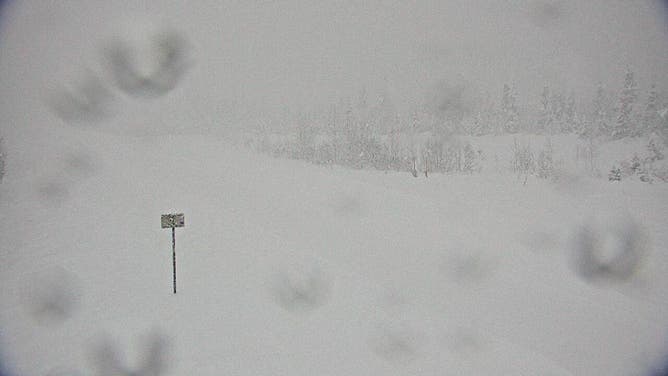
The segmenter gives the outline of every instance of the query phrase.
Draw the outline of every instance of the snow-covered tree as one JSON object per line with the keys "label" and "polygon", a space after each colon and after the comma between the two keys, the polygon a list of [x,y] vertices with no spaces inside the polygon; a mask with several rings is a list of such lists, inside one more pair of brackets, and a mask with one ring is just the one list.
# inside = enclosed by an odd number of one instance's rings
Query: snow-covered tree
{"label": "snow-covered tree", "polygon": [[535,131],[540,134],[544,134],[550,130],[553,124],[553,120],[552,113],[550,105],[550,91],[548,86],[544,86],[540,98],[540,109],[537,122],[534,127]]}
{"label": "snow-covered tree", "polygon": [[2,182],[5,172],[6,164],[5,166],[6,155],[4,145],[4,140],[1,136],[0,139],[0,182]]}
{"label": "snow-covered tree", "polygon": [[478,109],[475,114],[470,124],[470,128],[468,130],[468,134],[475,136],[479,136],[485,134],[484,128],[486,124],[484,123],[482,111],[481,109]]}
{"label": "snow-covered tree", "polygon": [[514,139],[512,153],[511,167],[513,172],[517,174],[518,178],[523,178],[525,185],[529,175],[533,174],[535,169],[535,161],[534,154],[529,143],[521,143],[516,139]]}
{"label": "snow-covered tree", "polygon": [[646,162],[653,163],[657,161],[662,160],[665,158],[662,148],[658,142],[654,138],[650,138],[647,145],[648,156],[646,158]]}
{"label": "snow-covered tree", "polygon": [[659,104],[659,94],[657,90],[655,85],[652,85],[648,94],[647,100],[642,118],[640,133],[643,134],[650,134],[659,130],[660,125]]}
{"label": "snow-covered tree", "polygon": [[516,103],[516,95],[508,84],[504,84],[502,96],[502,101],[501,106],[503,125],[503,130],[508,133],[517,133],[520,129],[519,119],[519,115]]}
{"label": "snow-covered tree", "polygon": [[463,150],[463,161],[462,172],[467,173],[472,173],[478,168],[477,163],[477,154],[471,145],[471,144],[467,143]]}
{"label": "snow-covered tree", "polygon": [[477,110],[474,114],[471,120],[471,126],[469,130],[469,134],[476,136],[484,135],[492,133],[493,129],[492,125],[494,121],[494,117],[495,111],[494,106],[489,94],[488,93],[478,101]]}
{"label": "snow-covered tree", "polygon": [[536,162],[536,172],[538,177],[543,178],[548,178],[552,177],[554,172],[553,149],[552,144],[550,139],[548,138],[543,149],[539,153]]}
{"label": "snow-covered tree", "polygon": [[301,115],[297,125],[296,134],[297,132],[297,143],[295,153],[296,153],[295,157],[299,159],[312,160],[314,156],[314,152],[313,143],[316,132],[312,118],[308,115]]}
{"label": "snow-covered tree", "polygon": [[633,121],[633,109],[637,97],[636,90],[636,83],[633,72],[628,68],[625,74],[624,86],[620,94],[618,110],[616,123],[612,133],[613,138],[621,138],[635,133]]}
{"label": "snow-covered tree", "polygon": [[566,107],[564,98],[561,93],[556,93],[552,95],[551,102],[551,109],[554,125],[552,134],[557,133],[563,133],[567,132],[565,124],[565,107]]}
{"label": "snow-covered tree", "polygon": [[595,98],[593,102],[593,108],[592,119],[590,123],[591,127],[591,135],[612,135],[612,128],[610,120],[610,104],[603,87],[600,83],[597,88]]}
{"label": "snow-covered tree", "polygon": [[608,177],[609,181],[621,181],[622,177],[622,173],[620,168],[616,166],[613,166],[609,173]]}
{"label": "snow-covered tree", "polygon": [[565,103],[563,125],[562,129],[564,133],[572,133],[578,129],[578,121],[575,98],[573,94],[570,94]]}

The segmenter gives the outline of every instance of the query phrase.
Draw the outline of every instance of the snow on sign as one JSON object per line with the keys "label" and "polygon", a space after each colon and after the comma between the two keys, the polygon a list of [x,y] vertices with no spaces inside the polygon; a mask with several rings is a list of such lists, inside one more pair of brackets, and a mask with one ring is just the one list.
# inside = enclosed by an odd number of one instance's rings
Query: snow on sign
{"label": "snow on sign", "polygon": [[176,214],[165,214],[161,215],[161,227],[164,228],[180,227],[184,227],[184,214],[182,213],[178,213]]}

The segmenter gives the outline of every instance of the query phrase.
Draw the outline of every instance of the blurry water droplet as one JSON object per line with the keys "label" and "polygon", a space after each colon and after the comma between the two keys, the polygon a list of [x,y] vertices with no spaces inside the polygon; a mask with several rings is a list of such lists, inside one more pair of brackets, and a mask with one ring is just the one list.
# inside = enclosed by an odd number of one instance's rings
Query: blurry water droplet
{"label": "blurry water droplet", "polygon": [[343,216],[353,216],[361,214],[363,212],[362,203],[360,199],[359,194],[355,194],[350,192],[339,192],[332,198],[331,205],[335,212]]}
{"label": "blurry water droplet", "polygon": [[475,327],[462,326],[457,328],[451,332],[447,334],[446,342],[451,351],[460,355],[467,355],[480,352],[484,346],[484,341],[477,328]]}
{"label": "blurry water droplet", "polygon": [[57,204],[61,203],[67,199],[69,195],[69,193],[65,183],[57,180],[50,180],[42,183],[38,184],[37,188],[37,192],[40,197],[44,200],[48,202],[53,204]]}
{"label": "blurry water droplet", "polygon": [[53,95],[49,102],[51,107],[56,114],[63,120],[70,123],[90,123],[99,121],[104,119],[110,115],[113,99],[112,93],[110,91],[101,80],[91,73],[87,73],[85,77],[81,83],[75,83],[72,89],[61,88],[58,92]]}
{"label": "blurry water droplet", "polygon": [[290,311],[308,311],[325,303],[328,298],[330,286],[327,279],[319,268],[308,263],[297,263],[285,268],[275,277],[275,281],[273,287],[273,293],[279,305]]}
{"label": "blurry water droplet", "polygon": [[573,236],[574,266],[578,275],[589,281],[606,281],[611,282],[629,280],[637,273],[647,253],[648,242],[645,233],[637,223],[628,218],[613,218],[603,222],[591,222],[579,228]]}
{"label": "blurry water droplet", "polygon": [[456,254],[449,258],[445,265],[447,272],[455,282],[464,283],[479,282],[488,277],[492,271],[491,261],[486,257],[482,251],[476,251],[468,249],[465,253]]}
{"label": "blurry water droplet", "polygon": [[371,337],[371,346],[374,352],[381,358],[392,363],[409,363],[417,357],[420,343],[420,337],[417,332],[406,327],[398,326],[384,326],[376,330]]}
{"label": "blurry water droplet", "polygon": [[88,153],[84,151],[79,151],[70,153],[65,156],[65,166],[66,170],[65,172],[73,176],[80,177],[89,177],[94,174],[98,167],[95,162],[92,156]]}
{"label": "blurry water droplet", "polygon": [[119,39],[109,44],[104,52],[115,83],[124,93],[139,97],[154,97],[162,95],[175,88],[190,65],[189,50],[189,45],[185,38],[179,33],[171,30],[161,30],[154,34],[148,34],[136,41]]}
{"label": "blurry water droplet", "polygon": [[94,348],[90,355],[90,359],[97,371],[97,375],[102,376],[159,376],[163,375],[167,372],[169,360],[169,351],[170,345],[166,336],[158,331],[154,331],[144,338],[139,357],[127,355],[127,358],[138,359],[137,364],[133,365],[126,364],[124,351],[120,350],[118,346],[108,339],[104,339]]}
{"label": "blurry water droplet", "polygon": [[26,295],[29,303],[29,311],[38,322],[46,324],[59,324],[70,318],[78,308],[80,296],[80,287],[76,278],[70,273],[60,268],[54,268],[43,273],[30,282],[28,290]]}
{"label": "blurry water droplet", "polygon": [[535,1],[529,6],[529,14],[528,14],[530,21],[539,27],[548,27],[559,22],[565,15],[564,5],[561,1],[549,0],[551,1],[543,0]]}

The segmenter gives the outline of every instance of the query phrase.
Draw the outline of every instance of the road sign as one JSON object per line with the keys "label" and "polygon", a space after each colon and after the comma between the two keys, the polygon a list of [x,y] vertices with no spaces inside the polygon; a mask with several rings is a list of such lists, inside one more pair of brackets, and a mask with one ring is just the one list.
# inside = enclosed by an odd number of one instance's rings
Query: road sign
{"label": "road sign", "polygon": [[184,214],[182,213],[177,213],[175,214],[165,214],[161,216],[161,227],[163,228],[180,227],[184,227]]}
{"label": "road sign", "polygon": [[161,228],[171,228],[172,230],[173,271],[173,293],[176,294],[176,264],[175,241],[175,227],[184,227],[184,213],[176,213],[174,214],[165,214],[161,215]]}

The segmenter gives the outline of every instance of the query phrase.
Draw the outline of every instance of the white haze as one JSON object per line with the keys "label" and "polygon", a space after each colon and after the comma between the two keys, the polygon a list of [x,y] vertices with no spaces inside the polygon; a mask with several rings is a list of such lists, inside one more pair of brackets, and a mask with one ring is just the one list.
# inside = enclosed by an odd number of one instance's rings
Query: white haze
{"label": "white haze", "polygon": [[[239,120],[258,117],[277,119],[285,112],[304,112],[320,110],[345,98],[355,98],[364,89],[371,99],[389,98],[400,111],[425,101],[440,83],[456,83],[478,96],[499,97],[503,83],[515,87],[521,104],[535,104],[544,85],[568,93],[572,92],[584,100],[592,97],[598,82],[615,91],[621,84],[625,68],[633,68],[641,88],[653,83],[666,91],[666,62],[668,58],[668,30],[666,11],[660,1],[597,0],[579,1],[518,0],[514,1],[447,1],[341,1],[323,2],[301,1],[203,1],[195,4],[178,1],[143,2],[125,1],[106,2],[100,1],[18,2],[6,4],[2,28],[2,63],[0,67],[0,84],[12,91],[3,95],[4,107],[11,103],[7,97],[20,98],[18,115],[39,110],[49,92],[78,81],[89,71],[104,77],[106,73],[101,51],[110,39],[141,35],[151,24],[170,27],[182,33],[192,43],[192,65],[187,82],[170,95],[169,118],[182,119],[184,128],[228,127]],[[140,122],[147,110],[143,105],[139,111],[122,107],[119,123]],[[23,121],[22,116],[5,121],[2,127],[16,127]]]}
{"label": "white haze", "polygon": [[[634,158],[648,160],[646,135],[586,143],[575,134],[494,134],[503,124],[480,136],[463,136],[440,147],[468,151],[479,165],[451,174],[420,169],[414,154],[412,169],[375,171],[276,159],[233,144],[235,133],[263,125],[265,133],[312,112],[321,117],[333,105],[365,98],[392,106],[403,116],[419,105],[445,107],[442,115],[456,117],[488,96],[498,103],[505,83],[514,88],[520,106],[536,111],[543,86],[587,106],[601,83],[612,97],[620,92],[627,68],[634,72],[639,94],[636,110],[644,105],[648,88],[654,83],[665,102],[668,85],[668,4],[657,0],[507,0],[175,1],[7,1],[0,8],[0,163],[0,242],[0,375],[12,370],[12,376],[50,375],[129,374],[146,361],[145,375],[283,374],[481,374],[625,375],[650,373],[665,364],[668,302],[668,231],[668,159],[656,157],[657,175],[627,173]],[[181,291],[171,295],[170,235],[159,227],[159,214],[184,211],[187,225],[178,232]],[[124,71],[126,46],[142,48],[156,32],[161,37],[166,71],[151,77],[152,56],[140,56],[135,72]],[[630,257],[619,265],[588,260],[595,243],[611,237],[614,251],[632,242]],[[550,180],[531,175],[528,168],[511,170],[511,158],[532,156],[530,145],[538,156],[549,154]],[[409,142],[426,141],[429,133],[396,135],[398,146],[418,152]],[[652,116],[665,125],[666,102]],[[138,343],[156,325],[158,335]],[[348,153],[359,160],[369,154]]]}

